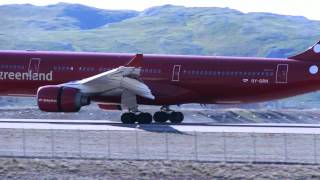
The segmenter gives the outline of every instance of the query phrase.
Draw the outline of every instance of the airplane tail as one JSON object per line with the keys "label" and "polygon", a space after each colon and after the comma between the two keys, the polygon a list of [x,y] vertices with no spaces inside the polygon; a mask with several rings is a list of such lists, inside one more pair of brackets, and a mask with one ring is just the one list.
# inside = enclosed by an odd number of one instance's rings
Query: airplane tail
{"label": "airplane tail", "polygon": [[304,52],[300,54],[290,57],[288,58],[291,59],[306,61],[319,61],[320,63],[320,41],[314,45]]}

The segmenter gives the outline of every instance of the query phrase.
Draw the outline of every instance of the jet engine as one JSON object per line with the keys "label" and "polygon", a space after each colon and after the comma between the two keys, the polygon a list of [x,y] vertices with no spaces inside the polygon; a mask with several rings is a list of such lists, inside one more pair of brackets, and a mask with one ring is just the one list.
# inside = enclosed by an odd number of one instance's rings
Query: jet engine
{"label": "jet engine", "polygon": [[50,85],[48,86],[44,86],[39,88],[37,94],[37,100],[39,109],[43,111],[50,112],[77,112],[80,110],[82,106],[85,106],[90,104],[90,98],[82,94],[79,89],[68,87]]}

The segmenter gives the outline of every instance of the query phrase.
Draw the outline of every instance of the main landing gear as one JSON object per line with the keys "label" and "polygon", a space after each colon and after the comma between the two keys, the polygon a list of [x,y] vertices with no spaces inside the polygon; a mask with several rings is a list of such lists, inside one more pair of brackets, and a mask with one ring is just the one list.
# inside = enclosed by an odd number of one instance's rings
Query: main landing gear
{"label": "main landing gear", "polygon": [[182,122],[184,118],[184,115],[180,112],[176,112],[172,110],[167,106],[162,106],[164,107],[161,107],[160,111],[156,112],[153,117],[154,121],[158,123],[164,123],[168,121],[168,119],[171,123],[178,124]]}
{"label": "main landing gear", "polygon": [[122,114],[121,119],[122,123],[127,124],[132,124],[136,123],[143,124],[150,124],[152,121],[153,118],[156,123],[164,123],[168,121],[172,122],[170,123],[178,124],[182,122],[184,118],[184,116],[181,112],[177,112],[172,110],[167,106],[162,106],[164,107],[161,107],[160,111],[156,112],[153,116],[149,113],[147,113],[136,111],[130,111],[127,113]]}
{"label": "main landing gear", "polygon": [[144,124],[150,124],[152,121],[152,115],[150,113],[136,112],[130,112],[122,114],[121,119],[122,123],[127,124],[133,124],[137,122],[137,123]]}

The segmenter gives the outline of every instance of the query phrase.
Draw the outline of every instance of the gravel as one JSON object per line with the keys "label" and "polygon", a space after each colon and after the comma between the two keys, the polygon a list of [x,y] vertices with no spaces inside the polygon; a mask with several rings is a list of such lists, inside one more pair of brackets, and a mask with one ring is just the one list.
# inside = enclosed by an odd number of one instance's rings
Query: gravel
{"label": "gravel", "polygon": [[0,179],[23,179],[27,180],[48,179],[52,180],[59,179],[77,179],[81,180],[102,179],[320,179],[320,166],[312,165],[292,165],[270,164],[231,163],[200,163],[188,161],[135,161],[113,160],[83,160],[61,159],[20,159],[0,158]]}

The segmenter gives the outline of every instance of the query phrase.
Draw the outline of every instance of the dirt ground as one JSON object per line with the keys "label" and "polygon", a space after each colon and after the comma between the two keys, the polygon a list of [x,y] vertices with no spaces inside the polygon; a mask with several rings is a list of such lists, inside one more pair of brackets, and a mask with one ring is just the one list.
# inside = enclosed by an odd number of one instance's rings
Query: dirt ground
{"label": "dirt ground", "polygon": [[190,179],[320,179],[320,166],[312,165],[288,165],[266,164],[234,163],[201,163],[186,161],[135,161],[113,160],[78,160],[56,159],[18,159],[0,158],[0,179],[23,179],[27,180],[48,179],[52,180],[63,179],[77,179],[81,180],[106,179]]}

